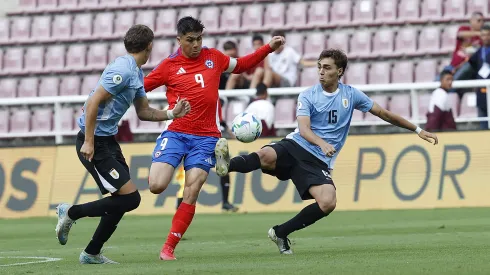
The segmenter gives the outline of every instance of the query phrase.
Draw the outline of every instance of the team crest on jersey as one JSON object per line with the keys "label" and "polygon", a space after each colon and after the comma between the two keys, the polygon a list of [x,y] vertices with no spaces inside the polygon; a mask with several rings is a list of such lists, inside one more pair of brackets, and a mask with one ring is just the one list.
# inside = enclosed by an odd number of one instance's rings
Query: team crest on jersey
{"label": "team crest on jersey", "polygon": [[349,103],[348,99],[344,98],[342,98],[342,103],[343,107],[347,109],[349,105]]}
{"label": "team crest on jersey", "polygon": [[154,157],[157,158],[160,156],[161,156],[161,152],[160,151],[156,151],[158,152],[155,152]]}
{"label": "team crest on jersey", "polygon": [[112,178],[117,179],[119,179],[119,175],[118,171],[113,168],[114,169],[110,170],[109,174],[110,174]]}
{"label": "team crest on jersey", "polygon": [[205,63],[206,67],[209,67],[207,68],[211,69],[215,66],[214,65],[213,61],[209,60],[206,60]]}

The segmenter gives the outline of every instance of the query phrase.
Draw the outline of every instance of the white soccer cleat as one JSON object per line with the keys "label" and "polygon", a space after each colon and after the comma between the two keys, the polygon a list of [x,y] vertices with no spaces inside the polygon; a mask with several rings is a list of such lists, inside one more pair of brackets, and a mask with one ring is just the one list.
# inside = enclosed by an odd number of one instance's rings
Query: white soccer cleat
{"label": "white soccer cleat", "polygon": [[69,232],[72,226],[75,222],[74,220],[70,219],[68,215],[68,211],[71,207],[73,205],[66,203],[62,203],[57,206],[57,211],[56,211],[58,218],[58,222],[55,230],[57,237],[58,240],[61,245],[65,245],[67,243]]}
{"label": "white soccer cleat", "polygon": [[224,138],[220,138],[217,143],[215,148],[216,166],[216,172],[218,176],[222,177],[227,175],[229,171],[228,172],[229,167],[230,159],[228,144],[227,140]]}
{"label": "white soccer cleat", "polygon": [[281,254],[293,254],[293,253],[289,245],[290,244],[290,240],[286,237],[287,238],[280,238],[276,236],[275,230],[274,228],[270,228],[268,232],[268,235],[269,237],[277,246],[278,247]]}
{"label": "white soccer cleat", "polygon": [[113,261],[102,255],[102,253],[100,253],[96,255],[91,255],[87,253],[84,251],[82,251],[81,255],[80,253],[79,262],[82,264],[120,264],[117,262]]}

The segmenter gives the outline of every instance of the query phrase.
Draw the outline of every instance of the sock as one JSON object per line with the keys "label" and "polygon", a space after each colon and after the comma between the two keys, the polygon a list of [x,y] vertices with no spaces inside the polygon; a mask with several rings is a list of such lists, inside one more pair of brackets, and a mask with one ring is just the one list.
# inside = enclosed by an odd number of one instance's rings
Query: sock
{"label": "sock", "polygon": [[119,222],[123,218],[124,213],[116,213],[108,215],[101,217],[100,222],[90,242],[86,248],[85,252],[91,255],[95,255],[99,254],[105,242],[107,242],[112,235],[115,231]]}
{"label": "sock", "polygon": [[113,213],[123,213],[131,211],[135,209],[139,206],[141,199],[139,192],[135,190],[132,194],[122,195],[113,194],[112,196],[108,197],[95,201],[83,204],[78,205],[74,205],[68,210],[68,215],[72,220],[76,220],[85,217],[100,217],[112,214]]}
{"label": "sock", "polygon": [[183,198],[177,198],[177,203],[176,208],[178,209],[180,206],[183,200]]}
{"label": "sock", "polygon": [[325,214],[320,208],[317,202],[309,205],[304,208],[294,217],[288,221],[274,228],[277,236],[281,238],[287,237],[291,233],[298,230],[302,229],[314,223],[322,218],[327,216],[329,214]]}
{"label": "sock", "polygon": [[229,203],[228,198],[229,198],[230,180],[230,176],[228,175],[225,176],[220,178],[220,182],[222,191],[222,203],[225,204]]}
{"label": "sock", "polygon": [[235,157],[230,160],[229,171],[232,172],[237,172],[246,173],[259,169],[261,166],[260,159],[257,153],[252,153],[248,155],[242,155]]}
{"label": "sock", "polygon": [[175,249],[176,246],[179,242],[183,236],[187,229],[191,223],[195,212],[195,205],[191,205],[184,202],[182,202],[175,214],[172,221],[172,225],[165,244]]}

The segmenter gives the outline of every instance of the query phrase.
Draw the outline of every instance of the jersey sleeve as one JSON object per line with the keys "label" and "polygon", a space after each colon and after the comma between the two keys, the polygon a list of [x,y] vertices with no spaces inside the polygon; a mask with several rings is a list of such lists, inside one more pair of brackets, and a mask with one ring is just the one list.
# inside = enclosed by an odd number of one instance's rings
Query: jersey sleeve
{"label": "jersey sleeve", "polygon": [[150,92],[159,87],[163,85],[167,85],[168,77],[167,63],[165,59],[147,75],[144,79],[144,89],[146,92]]}
{"label": "jersey sleeve", "polygon": [[117,95],[126,88],[129,84],[131,76],[131,71],[127,68],[120,66],[113,65],[107,68],[105,73],[102,77],[100,82],[102,87],[108,92],[113,95]]}
{"label": "jersey sleeve", "polygon": [[143,98],[141,97],[146,97],[146,93],[144,87],[140,87],[139,89],[138,87],[137,93],[136,91],[135,98],[133,99]]}
{"label": "jersey sleeve", "polygon": [[297,108],[297,112],[296,116],[311,116],[311,114],[312,106],[311,101],[308,96],[308,95],[309,94],[304,92],[300,94],[298,98]]}
{"label": "jersey sleeve", "polygon": [[374,103],[372,99],[367,96],[366,94],[361,91],[357,89],[353,88],[354,92],[353,96],[354,104],[354,108],[365,113],[368,112],[372,109]]}

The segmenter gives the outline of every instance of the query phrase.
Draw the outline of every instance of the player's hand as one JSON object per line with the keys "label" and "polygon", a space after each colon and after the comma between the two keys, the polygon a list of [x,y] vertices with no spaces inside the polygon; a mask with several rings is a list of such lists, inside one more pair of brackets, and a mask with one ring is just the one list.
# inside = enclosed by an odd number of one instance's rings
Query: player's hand
{"label": "player's hand", "polygon": [[436,145],[438,144],[438,139],[436,135],[432,133],[428,132],[424,130],[422,130],[419,134],[418,133],[419,137],[425,140],[430,143],[434,143],[432,144]]}
{"label": "player's hand", "polygon": [[172,109],[175,118],[179,118],[184,116],[190,112],[191,108],[190,104],[186,99],[183,99],[179,100],[173,109],[173,111]]}
{"label": "player's hand", "polygon": [[328,143],[325,142],[320,146],[323,152],[326,156],[331,157],[336,153],[336,149],[331,145]]}
{"label": "player's hand", "polygon": [[94,153],[94,144],[91,142],[87,142],[85,141],[80,150],[80,152],[85,159],[89,161],[91,161],[93,157]]}
{"label": "player's hand", "polygon": [[269,44],[271,48],[275,51],[276,50],[281,46],[285,44],[285,38],[281,36],[274,36],[271,40]]}

